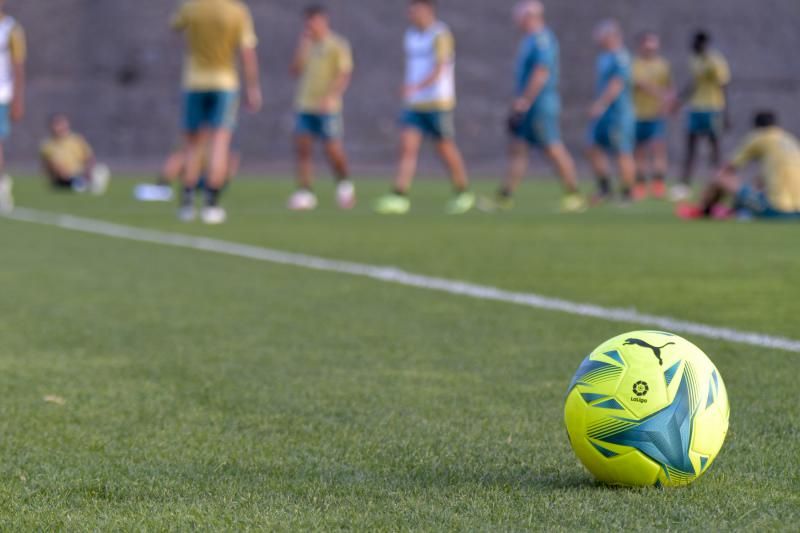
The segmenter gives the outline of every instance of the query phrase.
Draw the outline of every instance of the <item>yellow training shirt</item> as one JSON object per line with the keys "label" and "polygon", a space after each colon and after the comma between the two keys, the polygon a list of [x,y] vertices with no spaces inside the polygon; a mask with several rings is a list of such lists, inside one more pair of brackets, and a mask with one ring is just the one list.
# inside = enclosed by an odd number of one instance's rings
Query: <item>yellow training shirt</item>
{"label": "yellow training shirt", "polygon": [[672,77],[671,68],[667,60],[661,57],[656,57],[651,59],[638,57],[634,61],[632,66],[633,80],[635,85],[634,94],[634,101],[637,120],[652,120],[661,118],[665,115],[663,99],[655,96],[641,88],[641,85],[651,86],[665,93],[672,88]]}
{"label": "yellow training shirt", "polygon": [[794,136],[778,127],[772,127],[757,131],[750,136],[739,151],[733,161],[735,167],[740,168],[753,161],[760,162],[762,166],[762,176],[766,185],[768,199],[773,207],[783,212],[800,212],[800,145]]}
{"label": "yellow training shirt", "polygon": [[[296,101],[296,106],[299,111],[315,113],[322,112],[324,100],[330,95],[332,87],[341,76],[351,73],[353,69],[353,61],[350,45],[343,37],[332,34],[321,41],[313,44],[306,59],[299,85]],[[341,112],[343,104],[340,96],[333,103],[333,109],[323,111],[337,113]]]}
{"label": "yellow training shirt", "polygon": [[180,8],[173,21],[173,28],[184,33],[186,37],[188,48],[184,77],[184,87],[191,91],[234,91],[239,89],[240,84],[237,63],[238,52],[246,48],[254,48],[258,43],[251,14],[246,5],[237,0],[189,0]]}
{"label": "yellow training shirt", "polygon": [[62,138],[51,138],[44,141],[41,146],[40,151],[41,156],[47,161],[62,170],[69,176],[73,177],[78,176],[84,173],[86,169],[86,165],[93,156],[93,152],[91,147],[83,137],[74,133],[72,133]]}
{"label": "yellow training shirt", "polygon": [[690,65],[692,74],[694,78],[694,92],[691,99],[691,109],[699,111],[722,111],[726,106],[725,87],[731,82],[731,73],[726,59],[718,52],[712,51],[704,55],[692,57]]}

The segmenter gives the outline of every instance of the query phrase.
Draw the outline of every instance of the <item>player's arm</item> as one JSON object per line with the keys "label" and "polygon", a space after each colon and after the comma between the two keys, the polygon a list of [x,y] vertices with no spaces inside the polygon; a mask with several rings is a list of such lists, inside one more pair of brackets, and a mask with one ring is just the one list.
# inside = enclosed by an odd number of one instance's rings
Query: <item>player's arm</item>
{"label": "player's arm", "polygon": [[262,87],[261,89],[259,59],[257,51],[258,40],[255,31],[252,17],[249,11],[244,11],[243,27],[240,46],[240,53],[245,86],[245,104],[252,113],[257,113],[261,109],[263,102]]}
{"label": "player's arm", "polygon": [[759,158],[762,151],[762,144],[758,137],[751,137],[739,148],[733,158],[724,164],[719,171],[718,178],[725,178],[736,174],[738,171]]}
{"label": "player's arm", "polygon": [[452,61],[455,51],[455,46],[452,34],[448,32],[439,35],[436,39],[436,51],[437,61],[435,66],[429,74],[421,81],[417,85],[406,86],[405,91],[406,95],[409,96],[433,86],[439,79]]}
{"label": "player's arm", "polygon": [[303,32],[300,38],[291,64],[290,71],[295,78],[299,78],[302,74],[307,63],[312,45],[312,42],[307,32]]}
{"label": "player's arm", "polygon": [[522,94],[513,105],[515,112],[526,113],[537,99],[542,90],[550,79],[551,74],[550,70],[547,66],[541,65],[536,68],[533,72],[527,86]]}
{"label": "player's arm", "polygon": [[58,164],[51,156],[48,150],[43,148],[40,152],[40,160],[45,173],[49,176],[54,176],[60,179],[70,178],[65,168]]}
{"label": "player's arm", "polygon": [[27,52],[25,35],[23,29],[17,25],[12,31],[10,43],[10,48],[14,78],[13,98],[11,108],[11,119],[17,122],[23,118],[25,111],[26,71],[25,63]]}
{"label": "player's arm", "polygon": [[729,66],[725,58],[719,57],[715,62],[713,70],[713,76],[722,89],[725,99],[725,106],[723,109],[723,115],[724,125],[726,129],[730,129],[732,126],[730,99],[730,93],[729,89],[731,81],[731,74]]}
{"label": "player's arm", "polygon": [[598,118],[604,114],[608,109],[622,93],[625,88],[625,81],[622,76],[616,76],[610,80],[607,87],[603,93],[595,100],[590,109],[590,116],[593,118]]}
{"label": "player's arm", "polygon": [[338,74],[332,83],[327,93],[325,107],[329,108],[333,108],[333,102],[340,100],[344,95],[348,89],[352,81],[353,65],[352,53],[349,46],[344,45],[337,51],[336,60],[337,70]]}

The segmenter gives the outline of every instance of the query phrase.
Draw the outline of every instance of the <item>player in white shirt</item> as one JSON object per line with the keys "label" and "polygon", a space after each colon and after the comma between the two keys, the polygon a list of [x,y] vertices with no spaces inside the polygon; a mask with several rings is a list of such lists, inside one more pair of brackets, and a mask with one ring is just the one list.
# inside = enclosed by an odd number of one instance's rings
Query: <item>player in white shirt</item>
{"label": "player in white shirt", "polygon": [[469,182],[461,153],[455,141],[453,114],[456,105],[455,88],[455,45],[453,36],[447,25],[438,20],[433,0],[411,0],[409,10],[411,25],[405,36],[406,72],[403,92],[405,108],[401,121],[402,126],[400,162],[392,193],[379,199],[376,205],[376,211],[382,214],[405,214],[411,209],[408,194],[416,172],[419,153],[423,139],[427,137],[434,141],[438,154],[447,168],[456,193],[446,207],[446,212],[450,214],[463,214],[475,206],[475,195],[469,191]]}
{"label": "player in white shirt", "polygon": [[0,0],[0,213],[12,211],[14,206],[12,191],[12,180],[5,172],[5,155],[4,151],[5,143],[11,132],[11,122],[17,122],[23,118],[25,107],[24,101],[26,44],[24,31],[14,18],[4,13],[4,0]]}

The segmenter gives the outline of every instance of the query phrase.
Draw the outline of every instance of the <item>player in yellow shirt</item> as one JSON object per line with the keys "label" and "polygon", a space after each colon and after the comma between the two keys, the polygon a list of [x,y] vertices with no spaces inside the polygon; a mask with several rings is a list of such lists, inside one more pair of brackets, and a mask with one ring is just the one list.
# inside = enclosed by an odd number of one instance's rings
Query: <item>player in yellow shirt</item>
{"label": "player in yellow shirt", "polygon": [[256,49],[257,39],[250,10],[240,0],[188,0],[173,18],[173,28],[185,35],[188,51],[186,60],[183,85],[185,90],[184,111],[184,127],[187,138],[186,167],[184,173],[184,189],[181,199],[180,220],[189,221],[195,219],[194,194],[201,170],[202,158],[196,156],[206,144],[209,148],[209,171],[205,207],[200,215],[205,224],[220,224],[226,220],[226,211],[219,206],[219,197],[226,180],[231,141],[237,120],[240,86],[237,58],[241,58],[245,83],[244,93],[246,105],[252,113],[260,111],[262,98]]}
{"label": "player in yellow shirt", "polygon": [[711,48],[711,37],[707,32],[701,31],[696,34],[693,40],[690,64],[693,81],[682,94],[682,100],[689,98],[687,146],[681,181],[671,192],[673,200],[680,201],[689,197],[691,193],[690,187],[695,167],[697,148],[700,140],[707,139],[711,150],[711,164],[717,169],[721,162],[721,138],[728,123],[729,110],[727,92],[731,79],[730,68],[724,56],[719,52]]}
{"label": "player in yellow shirt", "polygon": [[93,194],[100,195],[104,194],[107,188],[110,176],[106,166],[97,164],[95,158],[93,150],[84,137],[72,131],[70,121],[66,115],[57,112],[49,120],[50,136],[42,142],[40,149],[40,156],[44,170],[50,183],[54,188],[70,190],[77,192],[89,191]]}
{"label": "player in yellow shirt", "polygon": [[[754,131],[745,141],[731,161],[722,168],[715,183],[707,189],[699,206],[679,206],[678,215],[684,218],[727,217],[731,212],[720,204],[728,196],[734,197],[734,212],[741,217],[750,217],[800,220],[800,142],[792,135],[778,126],[776,115],[772,112],[765,111],[756,114]],[[761,177],[753,184],[744,184],[735,172],[751,163],[761,164]]]}
{"label": "player in yellow shirt", "polygon": [[637,185],[634,189],[634,198],[641,199],[647,196],[647,178],[652,178],[650,191],[654,197],[663,198],[666,193],[665,179],[668,168],[667,122],[668,106],[675,97],[670,63],[661,53],[661,38],[654,32],[645,32],[640,36],[638,51],[633,63],[634,101],[637,121],[636,130]]}
{"label": "player in yellow shirt", "polygon": [[348,163],[342,140],[343,130],[343,97],[352,79],[353,61],[349,42],[331,30],[328,14],[322,6],[312,6],[305,9],[305,25],[292,66],[292,73],[300,79],[295,105],[297,114],[295,132],[295,139],[298,189],[289,199],[288,208],[296,211],[313,210],[317,205],[317,199],[313,191],[313,150],[315,140],[321,142],[337,183],[337,202],[342,209],[353,209],[356,201],[354,186],[349,179]]}
{"label": "player in yellow shirt", "polygon": [[16,20],[4,12],[5,0],[0,0],[0,213],[12,211],[14,206],[11,178],[5,174],[5,144],[11,132],[11,122],[18,122],[23,118],[25,107],[25,75],[26,43],[24,30]]}

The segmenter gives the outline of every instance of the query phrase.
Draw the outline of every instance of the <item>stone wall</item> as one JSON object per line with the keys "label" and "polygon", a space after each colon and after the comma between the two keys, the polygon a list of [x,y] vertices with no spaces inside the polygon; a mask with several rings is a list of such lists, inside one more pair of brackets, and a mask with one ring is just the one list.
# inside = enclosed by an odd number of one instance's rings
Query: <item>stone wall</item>
{"label": "stone wall", "polygon": [[[78,128],[88,136],[104,159],[117,162],[154,162],[176,142],[178,126],[181,41],[170,32],[167,21],[179,2],[171,0],[8,0],[7,10],[20,19],[29,33],[29,115],[18,127],[10,147],[11,159],[19,165],[33,162],[48,113],[59,110],[71,113]],[[735,80],[732,89],[736,134],[742,134],[753,110],[766,105],[779,109],[788,127],[800,132],[800,31],[800,0],[673,0],[667,3],[653,0],[550,0],[549,17],[561,39],[566,138],[574,149],[582,147],[587,103],[591,97],[594,51],[590,38],[592,26],[606,15],[620,18],[631,34],[650,27],[661,32],[669,55],[675,62],[678,80],[686,80],[686,52],[690,35],[697,27],[707,27],[717,36],[717,45],[731,58]],[[500,169],[505,149],[503,121],[512,84],[511,71],[517,36],[508,22],[513,0],[440,0],[442,18],[453,27],[458,42],[459,134],[469,163],[486,171]],[[405,26],[404,0],[328,0],[336,27],[353,41],[358,69],[347,102],[347,138],[354,160],[366,167],[387,168],[392,164],[395,148],[395,119],[400,109],[398,95],[402,72],[401,36]],[[260,38],[267,106],[259,117],[243,117],[240,143],[250,163],[280,165],[288,161],[293,83],[287,76],[289,60],[297,38],[303,1],[250,0]]]}

